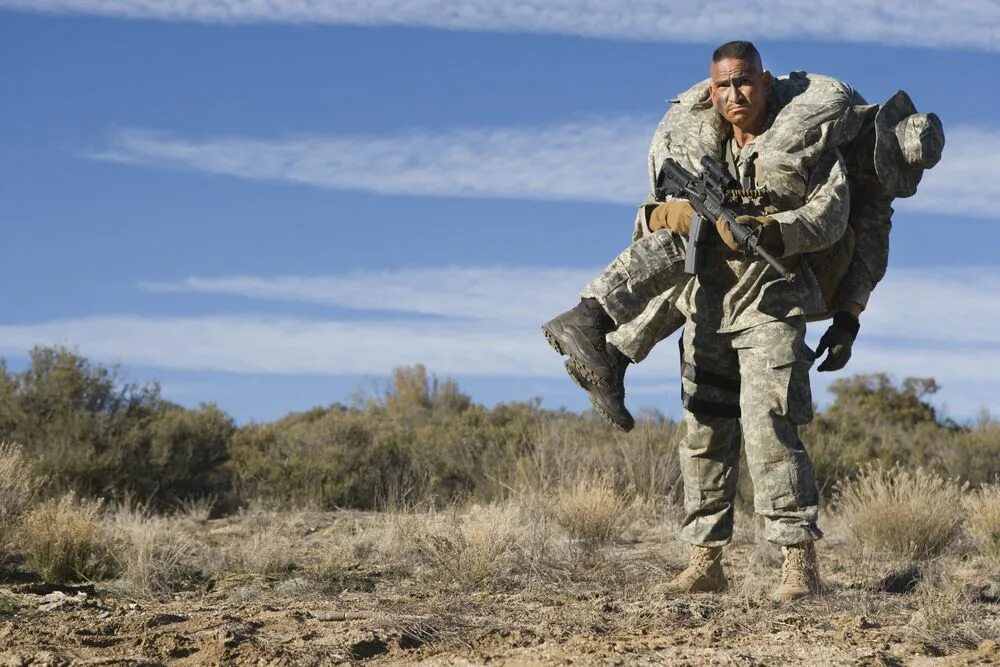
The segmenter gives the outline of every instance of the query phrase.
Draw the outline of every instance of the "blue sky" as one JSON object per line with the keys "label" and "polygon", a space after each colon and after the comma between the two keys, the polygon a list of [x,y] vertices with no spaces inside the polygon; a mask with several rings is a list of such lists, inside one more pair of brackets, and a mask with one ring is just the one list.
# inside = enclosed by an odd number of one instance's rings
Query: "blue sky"
{"label": "blue sky", "polygon": [[[166,397],[187,405],[213,400],[239,420],[271,420],[285,413],[379,391],[393,366],[421,362],[486,403],[542,397],[544,406],[583,409],[589,405],[537,331],[539,323],[573,304],[580,286],[629,242],[634,205],[646,194],[645,158],[648,141],[668,98],[706,76],[711,49],[730,38],[753,38],[775,75],[798,69],[838,76],[876,103],[905,88],[920,110],[939,113],[948,136],[944,156],[911,200],[897,200],[889,274],[864,315],[854,360],[839,374],[814,375],[816,400],[824,401],[828,382],[852,372],[888,371],[896,377],[935,376],[943,387],[937,403],[957,419],[973,417],[982,407],[1000,414],[1000,263],[996,230],[1000,197],[1000,95],[990,79],[1000,63],[1000,9],[995,2],[916,2],[899,9],[820,0],[812,3],[523,0],[519,2],[244,0],[0,0],[0,83],[8,93],[0,110],[0,219],[4,237],[0,352],[16,370],[34,344],[64,344],[101,363],[118,364],[133,381],[161,380]],[[678,415],[676,346],[670,341],[629,374],[629,404]],[[737,30],[739,11],[761,26]]]}

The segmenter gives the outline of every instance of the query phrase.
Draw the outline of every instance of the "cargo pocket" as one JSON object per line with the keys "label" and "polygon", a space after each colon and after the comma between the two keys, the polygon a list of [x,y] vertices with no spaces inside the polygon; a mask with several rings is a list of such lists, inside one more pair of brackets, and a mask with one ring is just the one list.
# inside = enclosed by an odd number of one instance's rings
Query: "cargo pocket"
{"label": "cargo pocket", "polygon": [[808,374],[816,356],[801,337],[791,346],[777,346],[769,352],[769,360],[773,371],[778,408],[772,411],[775,415],[787,417],[793,424],[804,425],[813,419],[813,407]]}

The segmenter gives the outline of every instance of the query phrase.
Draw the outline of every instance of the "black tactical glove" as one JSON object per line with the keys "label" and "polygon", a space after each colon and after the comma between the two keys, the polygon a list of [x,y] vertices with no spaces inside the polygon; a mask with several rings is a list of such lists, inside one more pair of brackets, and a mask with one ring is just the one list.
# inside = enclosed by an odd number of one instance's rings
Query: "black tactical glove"
{"label": "black tactical glove", "polygon": [[827,356],[819,366],[817,371],[835,371],[844,368],[851,357],[852,347],[860,327],[859,320],[848,312],[842,311],[834,314],[833,323],[823,335],[816,350],[816,357],[821,356],[824,351],[828,351]]}

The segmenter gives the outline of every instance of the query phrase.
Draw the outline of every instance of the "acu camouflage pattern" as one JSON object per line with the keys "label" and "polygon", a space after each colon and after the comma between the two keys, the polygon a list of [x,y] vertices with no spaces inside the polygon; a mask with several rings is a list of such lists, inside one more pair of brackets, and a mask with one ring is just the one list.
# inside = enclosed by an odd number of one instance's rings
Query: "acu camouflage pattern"
{"label": "acu camouflage pattern", "polygon": [[682,385],[687,433],[679,448],[685,492],[685,515],[680,536],[690,543],[706,547],[727,545],[732,536],[741,436],[745,444],[747,462],[753,482],[755,511],[765,519],[765,538],[772,542],[788,546],[818,539],[823,535],[816,525],[819,499],[813,466],[798,435],[797,427],[811,420],[813,412],[808,373],[815,357],[804,342],[805,324],[801,317],[767,323],[740,332],[721,334],[692,321],[685,326],[682,342]]}
{"label": "acu camouflage pattern", "polygon": [[[835,104],[793,104],[812,85],[805,75],[776,80],[768,106],[772,111],[768,130],[746,147],[745,163],[755,151],[757,185],[767,186],[798,278],[798,291],[771,287],[778,278],[766,278],[767,266],[754,270],[755,260],[728,256],[723,248],[712,247],[704,274],[689,280],[681,271],[682,253],[657,253],[658,247],[683,248],[683,239],[665,230],[648,233],[648,206],[641,207],[636,224],[636,242],[584,291],[583,295],[598,298],[620,326],[610,340],[636,361],[687,318],[682,349],[682,384],[688,433],[680,446],[687,512],[681,536],[697,546],[719,546],[730,541],[740,442],[744,438],[754,484],[756,510],[765,518],[767,539],[780,544],[799,544],[822,536],[816,525],[818,498],[812,466],[796,430],[813,417],[808,374],[814,356],[804,342],[804,313],[827,308],[811,269],[796,255],[829,246],[844,234],[848,215],[847,180],[835,146],[856,135],[863,123],[851,106],[863,101],[844,85],[821,77],[814,90],[827,86],[837,93]],[[684,94],[659,125],[650,152],[651,179],[667,155],[694,171],[702,154],[718,155],[726,133],[721,119],[709,101],[706,81]],[[778,298],[764,298],[769,286]]]}
{"label": "acu camouflage pattern", "polygon": [[[830,248],[804,255],[809,272],[804,278],[811,296],[809,319],[823,319],[854,301],[863,309],[873,288],[884,275],[888,256],[888,237],[891,224],[891,197],[881,190],[874,173],[874,120],[878,107],[870,105],[852,88],[830,77],[795,72],[775,80],[769,99],[769,108],[778,110],[756,145],[774,153],[757,158],[758,181],[770,172],[773,176],[767,184],[775,194],[777,204],[787,203],[802,187],[798,173],[832,146],[841,146],[846,157],[851,198],[849,233]],[[698,170],[700,155],[717,153],[727,130],[724,122],[711,105],[706,79],[680,95],[657,126],[649,151],[649,172],[651,184],[665,157],[672,157],[688,169]],[[694,287],[682,276],[676,286],[661,293],[648,292],[648,308],[636,318],[616,319],[620,327],[608,339],[634,362],[642,361],[658,342],[680,328],[690,311],[687,305]],[[604,281],[599,276],[582,294],[602,300],[621,281]],[[647,208],[653,199],[648,199],[638,209],[632,238],[637,241],[647,234]],[[673,258],[652,258],[669,275]],[[830,262],[841,262],[839,269],[830,275]],[[843,263],[850,263],[845,273]]]}

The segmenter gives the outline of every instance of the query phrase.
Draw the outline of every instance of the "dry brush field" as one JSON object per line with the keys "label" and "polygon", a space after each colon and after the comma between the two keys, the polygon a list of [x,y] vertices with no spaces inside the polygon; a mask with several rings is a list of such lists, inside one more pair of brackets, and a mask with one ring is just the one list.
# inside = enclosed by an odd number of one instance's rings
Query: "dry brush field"
{"label": "dry brush field", "polygon": [[540,402],[477,406],[449,380],[440,382],[421,367],[397,369],[391,386],[356,401],[289,415],[273,423],[238,425],[214,405],[184,408],[162,399],[156,386],[139,387],[65,350],[39,348],[25,371],[13,374],[0,365],[0,463],[0,665],[38,665],[597,664],[757,665],[1000,664],[1000,424],[987,414],[967,425],[942,417],[924,398],[938,387],[931,379],[905,379],[899,387],[884,375],[858,376],[833,383],[834,399],[803,432],[823,493],[822,539],[818,548],[825,588],[816,598],[781,607],[768,600],[779,579],[780,552],[761,538],[747,475],[740,476],[736,536],[722,559],[732,585],[727,593],[670,595],[663,587],[686,563],[687,547],[676,539],[682,494],[677,448],[684,427],[652,411],[641,412],[634,432],[620,435],[594,416],[542,409]]}
{"label": "dry brush field", "polygon": [[[109,507],[67,496],[29,509],[18,523],[0,598],[0,665],[203,665],[318,665],[347,663],[502,664],[915,664],[996,664],[1000,659],[1000,491],[995,485],[975,493],[930,474],[872,469],[843,494],[839,508],[823,518],[828,536],[820,543],[825,592],[815,599],[780,607],[767,598],[778,577],[781,553],[758,537],[752,516],[739,516],[739,530],[724,559],[733,587],[725,594],[665,595],[659,587],[684,565],[686,547],[674,539],[677,507],[621,493],[603,477],[589,476],[548,494],[520,493],[503,502],[447,508],[395,507],[376,512],[271,509],[258,502],[227,518],[208,519],[208,504],[193,504],[167,517],[124,505]],[[963,521],[954,507],[964,505],[975,522]],[[91,578],[85,585],[53,582]],[[7,446],[6,461],[19,453]]]}

